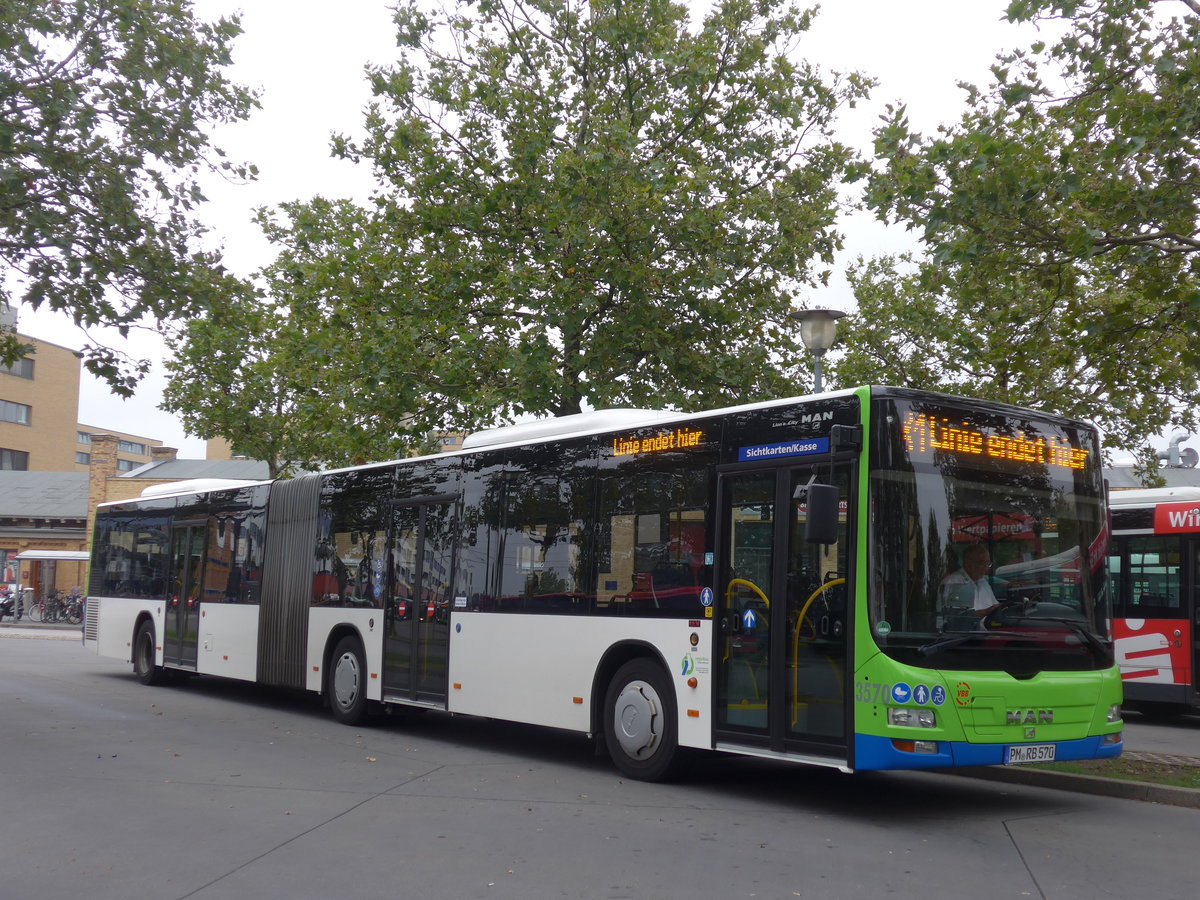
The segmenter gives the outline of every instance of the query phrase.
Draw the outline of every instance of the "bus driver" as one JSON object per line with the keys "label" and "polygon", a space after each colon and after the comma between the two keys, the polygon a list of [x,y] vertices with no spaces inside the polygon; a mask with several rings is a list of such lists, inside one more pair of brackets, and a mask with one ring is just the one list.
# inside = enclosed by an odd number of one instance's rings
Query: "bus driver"
{"label": "bus driver", "polygon": [[986,576],[991,565],[990,554],[985,543],[970,544],[963,552],[961,568],[947,575],[943,581],[941,590],[943,606],[970,607],[976,616],[983,618],[1001,607]]}

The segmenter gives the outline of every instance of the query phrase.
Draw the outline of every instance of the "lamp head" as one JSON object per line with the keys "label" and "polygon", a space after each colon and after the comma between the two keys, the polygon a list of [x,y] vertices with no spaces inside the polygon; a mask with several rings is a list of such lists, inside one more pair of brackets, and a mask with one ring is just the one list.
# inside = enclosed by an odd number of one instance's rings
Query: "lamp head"
{"label": "lamp head", "polygon": [[801,338],[806,349],[814,356],[821,357],[832,347],[836,339],[836,321],[846,315],[844,311],[829,309],[808,309],[794,312],[789,315],[800,323]]}

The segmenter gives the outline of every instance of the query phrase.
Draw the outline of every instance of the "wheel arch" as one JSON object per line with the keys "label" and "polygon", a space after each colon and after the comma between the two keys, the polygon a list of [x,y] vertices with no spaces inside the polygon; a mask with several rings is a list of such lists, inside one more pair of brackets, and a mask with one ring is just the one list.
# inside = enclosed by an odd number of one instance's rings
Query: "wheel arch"
{"label": "wheel arch", "polygon": [[[604,717],[603,706],[608,687],[618,670],[626,663],[635,659],[644,658],[661,667],[674,694],[676,689],[668,666],[660,650],[651,643],[640,640],[625,640],[613,645],[606,650],[597,667],[591,690],[589,717],[589,732],[604,739]],[[679,697],[674,695],[677,709]]]}
{"label": "wheel arch", "polygon": [[357,640],[365,652],[366,644],[359,628],[349,622],[342,622],[330,629],[326,636],[321,659],[321,695],[325,702],[329,703],[330,679],[333,653],[336,647],[345,637],[352,637]]}

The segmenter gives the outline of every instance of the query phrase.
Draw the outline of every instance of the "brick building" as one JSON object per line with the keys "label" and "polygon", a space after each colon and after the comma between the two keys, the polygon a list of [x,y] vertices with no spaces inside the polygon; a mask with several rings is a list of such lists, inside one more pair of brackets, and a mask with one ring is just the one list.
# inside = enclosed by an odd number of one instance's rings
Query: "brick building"
{"label": "brick building", "polygon": [[[0,366],[0,471],[57,472],[87,472],[93,432],[113,434],[118,438],[116,455],[118,471],[131,471],[153,460],[153,448],[162,446],[163,441],[79,422],[81,360],[77,351],[18,333],[20,340],[32,349],[26,356],[11,366]],[[15,316],[9,306],[0,303],[0,327],[15,330]]]}

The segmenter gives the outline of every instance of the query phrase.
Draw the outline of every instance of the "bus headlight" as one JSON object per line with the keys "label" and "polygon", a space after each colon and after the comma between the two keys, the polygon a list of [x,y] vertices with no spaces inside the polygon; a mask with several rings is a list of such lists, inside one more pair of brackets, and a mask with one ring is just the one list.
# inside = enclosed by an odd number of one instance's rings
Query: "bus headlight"
{"label": "bus headlight", "polygon": [[931,709],[907,708],[888,708],[888,719],[889,725],[908,727],[918,727],[929,728],[936,727],[936,712]]}
{"label": "bus headlight", "polygon": [[1107,723],[1113,723],[1121,721],[1121,704],[1114,704],[1109,707],[1107,715]]}

